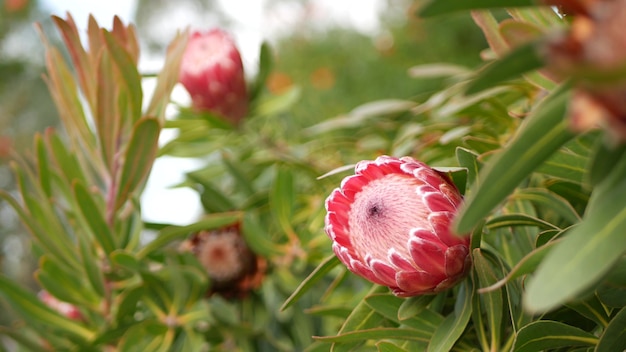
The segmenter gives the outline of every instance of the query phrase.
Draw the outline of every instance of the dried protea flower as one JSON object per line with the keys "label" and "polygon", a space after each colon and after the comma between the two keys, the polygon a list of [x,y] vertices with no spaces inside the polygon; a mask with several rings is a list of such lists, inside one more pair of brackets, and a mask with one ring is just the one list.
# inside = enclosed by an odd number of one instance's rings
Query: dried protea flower
{"label": "dried protea flower", "polygon": [[241,56],[234,42],[228,34],[218,28],[207,32],[195,32],[191,35],[181,62],[179,79],[191,96],[193,107],[198,110],[211,112],[235,124],[239,122],[248,112],[248,98]]}
{"label": "dried protea flower", "polygon": [[57,298],[53,296],[46,290],[43,290],[38,293],[38,298],[49,307],[56,311],[62,315],[70,319],[77,320],[82,320],[82,315],[76,306],[69,303],[58,300]]}
{"label": "dried protea flower", "polygon": [[355,168],[355,175],[344,178],[340,188],[335,189],[326,200],[327,215],[325,219],[327,235],[332,239],[334,252],[349,270],[377,284],[388,286],[395,295],[402,297],[436,293],[452,287],[469,271],[470,263],[468,237],[457,237],[450,232],[452,219],[462,201],[462,196],[448,177],[409,157],[397,158],[382,156],[373,161],[360,161]]}
{"label": "dried protea flower", "polygon": [[239,223],[216,230],[198,232],[183,244],[183,249],[192,251],[205,269],[210,280],[210,289],[208,294],[218,293],[227,298],[243,297],[260,285],[263,279],[267,265],[265,259],[254,254],[249,248],[241,234]]}
{"label": "dried protea flower", "polygon": [[626,38],[623,27],[626,22],[626,0],[605,1],[601,0],[555,1],[558,5],[566,7],[573,15],[571,27],[568,31],[552,38],[546,46],[547,68],[563,79],[571,79],[574,83],[575,94],[570,107],[573,127],[578,130],[584,130],[591,126],[605,126],[608,132],[619,141],[626,142]]}

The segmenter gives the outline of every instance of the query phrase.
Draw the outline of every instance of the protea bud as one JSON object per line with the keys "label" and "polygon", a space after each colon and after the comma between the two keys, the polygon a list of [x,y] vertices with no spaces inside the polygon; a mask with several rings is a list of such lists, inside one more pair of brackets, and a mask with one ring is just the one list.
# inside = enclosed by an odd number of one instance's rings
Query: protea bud
{"label": "protea bud", "polygon": [[210,280],[211,284],[208,294],[218,293],[227,298],[244,297],[252,290],[258,287],[263,280],[267,264],[264,258],[257,256],[250,249],[241,234],[239,224],[235,224],[220,229],[208,231],[202,231],[195,234],[188,240],[183,243],[182,250],[189,250],[194,254],[205,269]]}
{"label": "protea bud", "polygon": [[194,32],[190,37],[181,63],[179,79],[191,96],[193,107],[200,111],[206,111],[216,114],[233,123],[237,123],[248,113],[248,98],[241,56],[234,42],[228,34],[218,28],[207,32]]}
{"label": "protea bud", "polygon": [[355,168],[355,175],[344,178],[340,188],[335,189],[326,200],[326,232],[333,242],[333,251],[350,271],[377,284],[388,286],[396,296],[404,297],[440,292],[453,286],[467,273],[470,266],[469,247],[469,237],[455,237],[450,229],[453,216],[462,201],[462,196],[448,177],[409,157],[397,158],[382,156],[373,161],[360,161]]}
{"label": "protea bud", "polygon": [[80,311],[79,311],[77,307],[69,303],[58,300],[57,298],[53,296],[46,290],[43,290],[38,293],[38,298],[45,304],[49,307],[66,317],[73,320],[82,320],[82,315]]}

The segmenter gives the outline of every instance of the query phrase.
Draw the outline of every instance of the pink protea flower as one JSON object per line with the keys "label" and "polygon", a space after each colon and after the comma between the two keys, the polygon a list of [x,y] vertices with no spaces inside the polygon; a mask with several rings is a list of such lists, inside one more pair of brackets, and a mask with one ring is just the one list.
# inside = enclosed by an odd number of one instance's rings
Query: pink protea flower
{"label": "pink protea flower", "polygon": [[453,286],[467,273],[470,266],[469,247],[469,237],[457,237],[452,234],[450,228],[453,217],[463,198],[448,177],[409,157],[397,158],[382,156],[373,161],[360,161],[355,168],[355,175],[344,178],[340,188],[335,189],[326,200],[326,232],[333,242],[333,249],[338,258],[353,272],[377,284],[388,286],[396,296],[404,297],[440,292]]}
{"label": "pink protea flower", "polygon": [[219,29],[214,29],[207,32],[195,32],[191,35],[181,62],[179,80],[190,94],[194,108],[201,111],[208,111],[216,114],[236,124],[248,113],[248,98],[241,56],[234,42],[227,33]]}

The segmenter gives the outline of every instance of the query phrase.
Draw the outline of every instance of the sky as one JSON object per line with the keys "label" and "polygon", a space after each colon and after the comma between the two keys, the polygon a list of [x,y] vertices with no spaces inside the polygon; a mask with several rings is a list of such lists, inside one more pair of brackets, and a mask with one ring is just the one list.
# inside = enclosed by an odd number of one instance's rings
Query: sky
{"label": "sky", "polygon": [[[286,33],[300,25],[304,17],[315,28],[322,28],[330,26],[340,26],[352,28],[365,34],[375,35],[380,27],[378,13],[384,4],[384,0],[317,0],[309,1],[307,7],[293,1],[273,2],[271,8],[266,0],[219,0],[220,7],[233,19],[232,34],[239,46],[247,73],[255,68],[261,42]],[[202,212],[197,193],[187,188],[171,188],[184,180],[186,172],[199,168],[202,164],[198,160],[169,157],[159,157],[154,165],[141,200],[144,221],[184,225],[196,221]],[[115,15],[119,16],[124,23],[131,23],[135,12],[136,0],[42,0],[43,10],[64,17],[66,12],[70,12],[80,30],[85,31],[89,14],[93,14],[99,25],[107,26]],[[168,17],[170,28],[173,22],[178,28],[193,27],[191,23],[185,23],[193,18],[193,14],[178,13]],[[150,71],[157,70],[162,64],[164,58],[141,56],[139,67]],[[183,103],[189,98],[180,86],[174,92],[174,99]],[[146,80],[143,85],[147,102],[155,80]],[[161,136],[161,145],[175,136],[175,132],[166,129]]]}

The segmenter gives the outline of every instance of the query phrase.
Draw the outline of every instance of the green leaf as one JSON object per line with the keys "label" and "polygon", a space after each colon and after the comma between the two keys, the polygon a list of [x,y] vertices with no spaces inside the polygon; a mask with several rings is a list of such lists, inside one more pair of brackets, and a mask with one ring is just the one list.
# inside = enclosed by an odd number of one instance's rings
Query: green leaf
{"label": "green leaf", "polygon": [[524,326],[518,333],[514,345],[513,352],[534,352],[543,350],[554,349],[561,347],[588,346],[594,346],[599,339],[591,334],[578,328],[555,321],[537,321]]}
{"label": "green leaf", "polygon": [[77,240],[80,253],[80,257],[82,265],[93,290],[101,297],[105,297],[105,281],[102,269],[102,264],[99,257],[93,252],[94,248],[91,245],[91,241],[84,236],[80,236]]}
{"label": "green leaf", "polygon": [[256,99],[261,92],[272,69],[273,64],[271,48],[267,42],[263,42],[260,48],[259,61],[259,68],[257,76],[249,91],[249,97],[252,101]]}
{"label": "green leaf", "polygon": [[543,173],[555,177],[561,178],[565,180],[581,184],[586,177],[587,171],[586,169],[589,158],[561,150],[556,153],[551,157],[537,169],[537,172]]}
{"label": "green leaf", "polygon": [[52,193],[51,186],[50,166],[48,158],[47,147],[41,135],[38,132],[35,136],[35,147],[37,155],[37,166],[40,186],[43,191],[47,197],[51,197]]}
{"label": "green leaf", "polygon": [[40,268],[35,275],[41,286],[49,292],[53,296],[65,302],[77,305],[86,305],[94,308],[101,301],[83,282],[81,273],[70,272],[58,263],[48,257],[45,256],[40,259]]}
{"label": "green leaf", "polygon": [[523,259],[518,262],[504,278],[494,283],[489,286],[480,288],[477,292],[482,293],[497,289],[505,285],[506,283],[519,277],[533,272],[547,254],[557,242],[550,242],[527,254]]}
{"label": "green leaf", "polygon": [[328,257],[318,265],[318,267],[306,278],[302,281],[298,287],[283,304],[279,310],[283,311],[292,305],[317,282],[321,279],[327,274],[336,266],[340,263],[339,259],[333,254]]}
{"label": "green leaf", "polygon": [[390,342],[382,341],[376,344],[377,347],[379,352],[408,352],[408,351]]}
{"label": "green leaf", "polygon": [[148,243],[145,247],[141,249],[137,255],[138,259],[144,258],[159,249],[169,244],[173,241],[182,239],[192,233],[204,230],[211,230],[216,229],[238,222],[241,218],[241,213],[236,212],[212,214],[206,216],[197,222],[186,226],[170,226],[163,229],[152,242]]}
{"label": "green leaf", "polygon": [[119,182],[115,208],[117,210],[127,201],[131,194],[142,184],[149,173],[155,158],[160,130],[160,123],[156,118],[148,117],[144,117],[135,124],[129,143],[125,152],[124,162],[121,175]]}
{"label": "green leaf", "polygon": [[398,315],[398,311],[403,301],[403,300],[391,294],[387,293],[379,294],[368,295],[365,299],[366,304],[367,304],[378,313],[387,318],[393,321],[399,322]]}
{"label": "green leaf", "polygon": [[459,11],[462,11],[478,9],[500,8],[511,7],[519,7],[534,6],[538,4],[532,0],[479,0],[467,1],[445,0],[433,0],[420,9],[419,16],[428,17],[441,15]]}
{"label": "green leaf", "polygon": [[108,225],[103,215],[104,211],[96,202],[93,198],[95,195],[90,193],[84,185],[77,181],[73,183],[74,196],[79,208],[79,210],[90,229],[93,235],[107,255],[111,253],[116,247],[115,240],[109,224]]}
{"label": "green leaf", "polygon": [[348,332],[334,336],[324,336],[326,337],[316,336],[312,337],[316,340],[327,342],[340,343],[370,340],[391,339],[413,340],[427,342],[429,336],[425,336],[416,330],[404,328],[373,328],[369,329]]}
{"label": "green leaf", "polygon": [[491,230],[503,227],[530,226],[535,226],[541,229],[550,229],[561,230],[553,224],[535,217],[523,214],[508,214],[506,215],[500,215],[495,217],[491,219],[486,223],[486,227]]}
{"label": "green leaf", "polygon": [[243,217],[243,224],[241,228],[242,234],[246,242],[252,251],[266,258],[283,253],[283,251],[278,244],[273,241],[269,237],[269,233],[266,228],[261,226],[253,213],[254,212],[246,212]]}
{"label": "green leaf", "polygon": [[172,342],[171,339],[167,339],[168,327],[161,323],[153,320],[144,320],[130,328],[121,339],[118,347],[120,352],[167,351]]}
{"label": "green leaf", "polygon": [[294,183],[292,170],[283,165],[278,165],[277,172],[273,183],[269,201],[270,203],[270,207],[275,218],[280,225],[285,234],[292,238],[296,236],[295,232],[291,224],[295,199]]}
{"label": "green leaf", "polygon": [[0,295],[4,296],[10,303],[11,307],[21,312],[23,317],[28,321],[37,326],[43,325],[78,341],[89,341],[95,337],[95,332],[84,327],[77,322],[63,316],[50,308],[38,299],[32,294],[16,284],[4,275],[0,275]]}
{"label": "green leaf", "polygon": [[301,91],[300,87],[294,86],[288,90],[284,93],[278,96],[273,96],[264,100],[260,101],[256,109],[255,113],[258,115],[263,116],[276,114],[285,111],[298,101],[300,97]]}
{"label": "green leaf", "polygon": [[476,79],[470,83],[465,92],[468,95],[475,94],[481,91],[495,86],[500,83],[510,79],[519,78],[522,74],[532,70],[540,68],[544,65],[543,59],[540,54],[541,50],[540,42],[530,42],[514,49],[502,58],[488,65],[481,71]]}
{"label": "green leaf", "polygon": [[149,104],[144,115],[151,116],[156,116],[159,120],[163,122],[165,118],[165,109],[170,100],[171,93],[174,87],[178,82],[179,70],[183,54],[187,46],[188,36],[188,32],[186,31],[181,34],[177,34],[175,38],[170,43],[167,49],[167,53],[165,58],[165,62],[158,76],[156,86]]}
{"label": "green leaf", "polygon": [[[497,349],[500,343],[500,335],[503,313],[503,299],[501,290],[498,289],[487,292],[480,295],[481,302],[486,312],[487,320],[489,328],[489,334],[491,337],[491,349],[493,350]],[[474,269],[477,274],[479,283],[481,287],[491,286],[496,280],[495,274],[488,261],[481,252],[480,248],[476,248],[473,252]]]}
{"label": "green leaf", "polygon": [[[118,39],[111,33],[103,29],[102,31],[107,49],[120,72],[120,77],[124,83],[123,87],[126,94],[128,94],[127,101],[130,105],[130,116],[122,120],[134,122],[141,118],[142,98],[141,77],[137,69],[136,65],[131,56],[124,46],[124,43],[120,43]],[[126,113],[124,110],[119,113]],[[109,79],[113,79],[111,76]]]}
{"label": "green leaf", "polygon": [[424,295],[420,296],[415,296],[404,300],[399,308],[397,312],[397,318],[401,321],[411,318],[421,313],[427,306],[435,297],[434,295]]}
{"label": "green leaf", "polygon": [[454,312],[448,315],[430,338],[427,352],[445,352],[450,351],[465,329],[470,319],[472,312],[472,302],[474,293],[473,286],[469,278],[461,283],[457,296]]}
{"label": "green leaf", "polygon": [[609,352],[626,350],[626,308],[622,308],[616,315],[614,315],[609,324],[604,331],[597,344],[595,352]]}
{"label": "green leaf", "polygon": [[574,224],[579,222],[581,218],[569,202],[562,197],[544,188],[523,188],[516,191],[513,196],[513,199],[528,200],[534,203],[539,208],[549,209],[557,213],[564,218],[571,224]]}
{"label": "green leaf", "polygon": [[611,175],[604,180],[594,191],[582,223],[573,229],[569,233],[557,247],[547,255],[535,274],[528,283],[525,301],[529,310],[534,312],[545,311],[574,298],[579,294],[591,286],[610,270],[626,250],[626,234],[623,230],[626,226],[626,190],[626,156],[618,164]]}
{"label": "green leaf", "polygon": [[455,220],[454,228],[456,233],[467,233],[479,222],[487,216],[489,212],[510,194],[520,182],[545,160],[551,156],[562,145],[573,137],[569,129],[569,124],[564,118],[566,106],[569,100],[569,96],[563,88],[553,93],[535,109],[533,114],[528,117],[523,125],[509,145],[489,162],[481,171],[479,175],[480,182],[473,185],[465,202]]}
{"label": "green leaf", "polygon": [[466,168],[467,172],[468,186],[472,187],[471,186],[475,184],[478,176],[479,171],[481,166],[477,159],[478,159],[478,155],[471,151],[467,149],[460,147],[456,147],[456,154],[457,160],[460,166]]}
{"label": "green leaf", "polygon": [[611,171],[615,165],[622,157],[626,151],[626,144],[622,144],[618,146],[607,146],[606,141],[599,137],[592,156],[590,160],[590,164],[587,168],[589,172],[588,178],[590,183],[594,186],[600,184]]}

